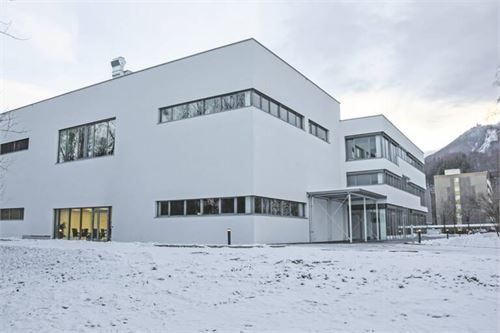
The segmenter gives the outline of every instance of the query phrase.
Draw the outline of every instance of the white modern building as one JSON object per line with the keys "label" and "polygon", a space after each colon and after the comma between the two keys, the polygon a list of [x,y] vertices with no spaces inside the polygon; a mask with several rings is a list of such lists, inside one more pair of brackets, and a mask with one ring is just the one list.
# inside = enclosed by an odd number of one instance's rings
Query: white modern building
{"label": "white modern building", "polygon": [[226,230],[231,229],[233,243],[265,243],[379,240],[405,235],[408,226],[424,223],[426,209],[423,204],[425,177],[423,171],[423,152],[382,115],[341,121],[339,102],[253,38],[131,73],[123,70],[123,59],[113,60],[113,79],[13,110],[3,116],[13,126],[1,133],[2,190],[0,200],[0,237],[48,236],[65,239],[148,241],[177,244],[198,243],[226,243]]}

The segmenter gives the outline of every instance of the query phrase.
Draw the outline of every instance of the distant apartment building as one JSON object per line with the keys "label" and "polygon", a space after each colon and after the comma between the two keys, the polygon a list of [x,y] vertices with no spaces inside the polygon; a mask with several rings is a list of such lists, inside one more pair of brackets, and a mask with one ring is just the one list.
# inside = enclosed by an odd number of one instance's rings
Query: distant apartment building
{"label": "distant apartment building", "polygon": [[487,171],[477,172],[463,173],[458,169],[445,170],[444,175],[434,175],[435,204],[436,210],[436,224],[449,225],[490,222],[481,208],[481,201],[488,200],[492,200],[492,188]]}

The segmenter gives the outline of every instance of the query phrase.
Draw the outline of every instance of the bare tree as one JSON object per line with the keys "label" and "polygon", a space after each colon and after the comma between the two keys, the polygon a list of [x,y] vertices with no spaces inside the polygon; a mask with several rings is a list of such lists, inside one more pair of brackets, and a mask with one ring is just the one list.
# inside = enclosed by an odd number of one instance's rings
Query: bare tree
{"label": "bare tree", "polygon": [[1,34],[7,37],[18,40],[27,40],[27,38],[23,38],[9,32],[10,29],[12,25],[12,22],[9,21],[9,22],[0,21],[0,25],[3,27],[0,30],[0,34]]}
{"label": "bare tree", "polygon": [[473,216],[477,216],[477,213],[480,208],[479,205],[478,201],[476,199],[475,195],[471,194],[466,194],[462,196],[461,201],[461,205],[462,209],[461,211],[462,217],[464,221],[467,225],[469,232],[470,230],[470,223]]}
{"label": "bare tree", "polygon": [[443,223],[444,229],[447,229],[447,225],[454,225],[456,224],[456,220],[455,207],[452,201],[445,201],[441,202],[439,214],[438,218],[440,218],[442,225]]}
{"label": "bare tree", "polygon": [[489,220],[493,223],[497,224],[497,230],[499,230],[500,224],[500,198],[494,196],[493,198],[488,196],[484,194],[480,194],[478,199],[481,209]]}

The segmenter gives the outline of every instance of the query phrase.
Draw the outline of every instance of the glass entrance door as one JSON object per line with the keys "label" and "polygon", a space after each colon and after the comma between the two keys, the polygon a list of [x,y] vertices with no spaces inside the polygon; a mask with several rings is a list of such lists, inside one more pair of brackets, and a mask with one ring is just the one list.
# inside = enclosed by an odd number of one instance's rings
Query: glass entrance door
{"label": "glass entrance door", "polygon": [[111,213],[111,207],[88,207],[86,208],[77,208],[55,209],[55,230],[54,234],[55,238],[61,239],[103,241],[110,241]]}
{"label": "glass entrance door", "polygon": [[93,231],[92,236],[93,240],[105,241],[108,240],[109,230],[109,208],[105,207],[106,208],[98,208],[94,209],[93,226]]}

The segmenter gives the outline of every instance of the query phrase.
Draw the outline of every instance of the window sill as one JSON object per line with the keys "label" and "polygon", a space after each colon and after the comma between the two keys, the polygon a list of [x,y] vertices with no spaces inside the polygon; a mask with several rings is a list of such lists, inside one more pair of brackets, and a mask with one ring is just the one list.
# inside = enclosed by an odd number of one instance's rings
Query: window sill
{"label": "window sill", "polygon": [[99,159],[108,157],[112,157],[114,156],[114,152],[113,154],[99,156],[93,157],[89,157],[72,160],[61,162],[57,162],[54,164],[59,165],[63,165],[68,163],[84,161]]}

